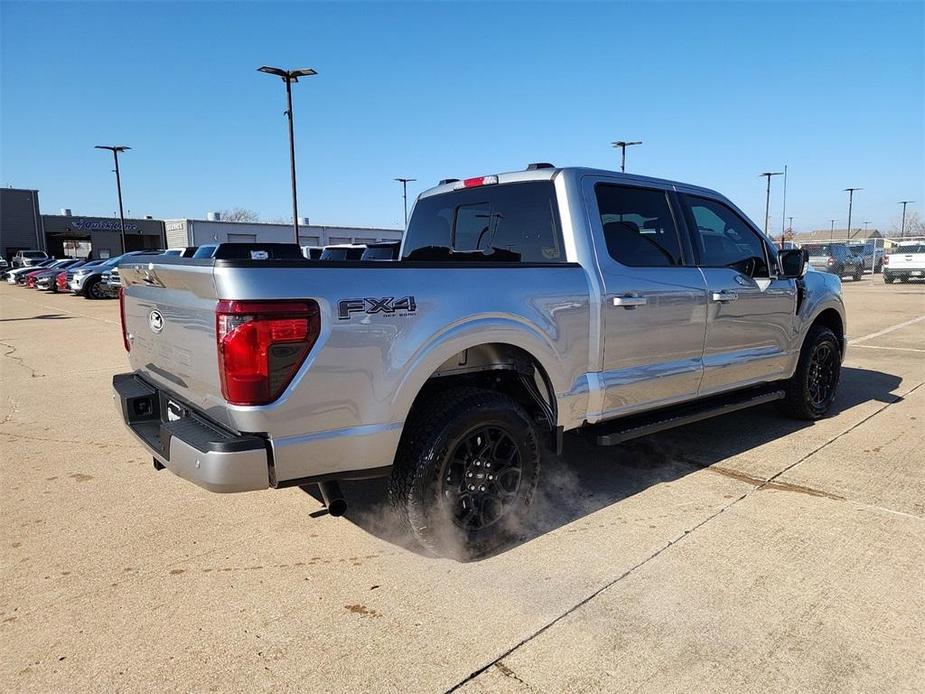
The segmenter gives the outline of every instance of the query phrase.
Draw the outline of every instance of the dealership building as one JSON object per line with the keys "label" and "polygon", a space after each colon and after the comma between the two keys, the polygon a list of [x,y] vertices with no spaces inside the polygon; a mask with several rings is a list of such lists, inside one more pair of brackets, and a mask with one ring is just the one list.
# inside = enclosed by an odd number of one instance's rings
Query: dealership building
{"label": "dealership building", "polygon": [[150,218],[125,220],[125,250],[122,246],[121,222],[119,218],[75,215],[69,210],[63,210],[57,216],[40,213],[38,190],[3,188],[0,192],[0,255],[9,259],[19,250],[42,250],[55,257],[85,257],[91,254],[95,258],[115,257],[125,251],[164,247],[164,222]]}
{"label": "dealership building", "polygon": [[164,222],[147,217],[143,219],[125,219],[125,248],[122,247],[121,220],[114,218],[74,215],[68,210],[63,210],[61,215],[41,215],[47,253],[56,257],[68,256],[83,257],[90,255],[94,258],[105,258],[118,256],[127,251],[164,248]]}
{"label": "dealership building", "polygon": [[[280,224],[228,221],[222,220],[219,213],[209,213],[207,219],[173,219],[164,221],[167,246],[171,248],[238,242],[292,243],[294,234],[292,224]],[[319,225],[311,225],[305,220],[299,223],[299,243],[303,246],[323,246],[335,244],[364,243],[393,240],[400,241],[404,232],[398,229]]]}
{"label": "dealership building", "polygon": [[[293,225],[221,220],[220,213],[209,213],[208,219],[173,219],[164,221],[146,217],[142,219],[125,218],[125,249],[122,245],[121,222],[119,218],[77,215],[64,208],[58,215],[41,214],[38,190],[0,188],[0,255],[8,259],[20,250],[42,250],[54,257],[83,257],[102,258],[115,257],[126,251],[163,248],[175,248],[237,242],[276,242],[291,243],[293,239]],[[301,246],[322,246],[338,244],[401,240],[403,232],[398,229],[321,225],[310,225],[307,219],[299,224],[299,241]]]}
{"label": "dealership building", "polygon": [[0,188],[0,256],[9,260],[18,250],[46,250],[37,190],[6,188]]}

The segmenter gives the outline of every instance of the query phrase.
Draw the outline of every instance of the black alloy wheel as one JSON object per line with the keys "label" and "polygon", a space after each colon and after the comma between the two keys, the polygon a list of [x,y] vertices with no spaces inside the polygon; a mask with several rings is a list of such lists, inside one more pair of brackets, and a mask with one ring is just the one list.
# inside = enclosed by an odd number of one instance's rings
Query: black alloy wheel
{"label": "black alloy wheel", "polygon": [[809,398],[812,405],[817,408],[822,406],[832,398],[838,378],[838,357],[831,345],[826,342],[817,344],[813,351],[809,366],[809,378],[808,382]]}
{"label": "black alloy wheel", "polygon": [[523,455],[511,432],[499,425],[481,426],[457,440],[449,457],[443,485],[443,496],[450,505],[454,524],[465,530],[478,530],[486,528],[499,521],[511,507],[516,498],[521,484]]}

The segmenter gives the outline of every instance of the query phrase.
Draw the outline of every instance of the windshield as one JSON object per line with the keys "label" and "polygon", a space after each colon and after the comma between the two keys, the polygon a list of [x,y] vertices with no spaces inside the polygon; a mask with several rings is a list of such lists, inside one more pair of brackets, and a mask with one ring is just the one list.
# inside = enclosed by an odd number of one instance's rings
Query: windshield
{"label": "windshield", "polygon": [[396,258],[398,248],[398,244],[385,246],[378,246],[368,247],[362,256],[362,260],[392,260]]}
{"label": "windshield", "polygon": [[195,252],[192,257],[195,258],[211,258],[214,254],[216,250],[217,246],[211,245],[205,245],[199,247]]}
{"label": "windshield", "polygon": [[365,249],[362,247],[329,247],[324,249],[319,260],[332,261],[357,260],[362,258]]}
{"label": "windshield", "polygon": [[47,253],[40,251],[22,251],[22,257],[27,258],[47,258]]}

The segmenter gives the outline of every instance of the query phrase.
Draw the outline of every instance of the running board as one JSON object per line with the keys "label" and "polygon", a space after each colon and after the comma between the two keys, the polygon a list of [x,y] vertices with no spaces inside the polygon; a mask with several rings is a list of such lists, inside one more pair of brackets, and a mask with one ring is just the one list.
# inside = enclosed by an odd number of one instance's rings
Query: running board
{"label": "running board", "polygon": [[759,390],[751,389],[736,394],[710,397],[693,403],[662,408],[649,413],[624,417],[591,427],[590,431],[595,437],[598,446],[613,446],[630,440],[699,421],[785,398],[785,390],[763,388]]}

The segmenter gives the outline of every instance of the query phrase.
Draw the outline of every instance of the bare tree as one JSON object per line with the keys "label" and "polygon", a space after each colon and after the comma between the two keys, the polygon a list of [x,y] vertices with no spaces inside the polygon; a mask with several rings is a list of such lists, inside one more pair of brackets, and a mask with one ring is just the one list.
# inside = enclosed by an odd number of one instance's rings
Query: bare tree
{"label": "bare tree", "polygon": [[[917,210],[908,210],[905,219],[905,236],[921,236],[925,235],[925,224]],[[892,223],[889,237],[899,237],[901,234],[901,216],[897,216]]]}
{"label": "bare tree", "polygon": [[248,209],[239,207],[235,207],[230,209],[222,210],[220,213],[222,221],[237,222],[259,222],[259,216],[255,211]]}

